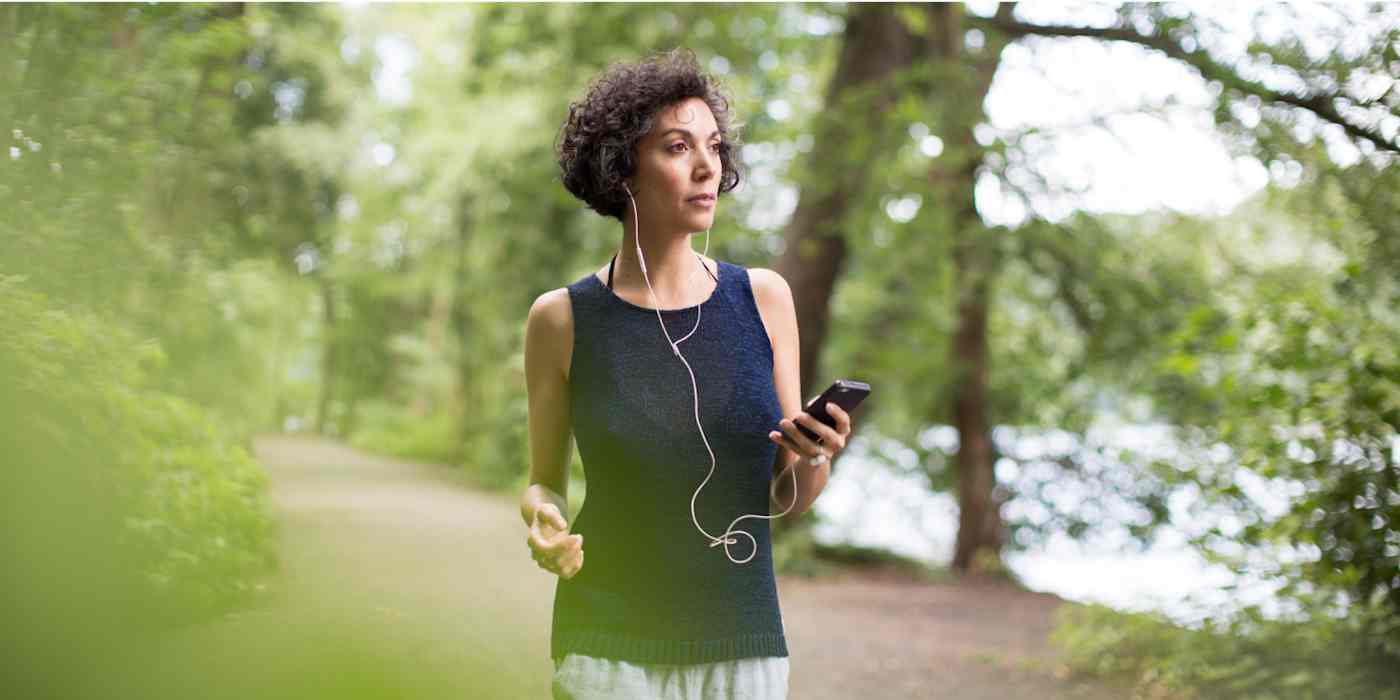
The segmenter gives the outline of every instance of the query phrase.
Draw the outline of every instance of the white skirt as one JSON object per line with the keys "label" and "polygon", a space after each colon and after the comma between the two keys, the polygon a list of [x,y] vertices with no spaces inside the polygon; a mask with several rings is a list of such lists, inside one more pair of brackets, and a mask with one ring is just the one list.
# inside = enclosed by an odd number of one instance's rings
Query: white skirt
{"label": "white skirt", "polygon": [[789,657],[754,657],[699,664],[642,664],[570,653],[557,662],[552,684],[552,698],[559,700],[786,700],[788,691]]}

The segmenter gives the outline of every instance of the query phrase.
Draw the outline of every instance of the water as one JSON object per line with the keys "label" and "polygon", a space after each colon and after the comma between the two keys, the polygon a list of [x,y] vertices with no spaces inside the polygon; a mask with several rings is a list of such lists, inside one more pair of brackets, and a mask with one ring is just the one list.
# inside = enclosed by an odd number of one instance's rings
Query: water
{"label": "water", "polygon": [[[1215,521],[1229,533],[1234,513],[1202,511],[1197,488],[1180,488],[1167,500],[1172,519],[1146,551],[1133,551],[1122,522],[1136,517],[1132,504],[1101,485],[1115,480],[1121,488],[1134,478],[1145,478],[1138,469],[1103,457],[1119,448],[1129,449],[1136,457],[1173,457],[1210,468],[1232,469],[1228,452],[1213,448],[1207,455],[1188,454],[1171,442],[1166,426],[1103,422],[1083,438],[1059,431],[1029,433],[1000,428],[993,433],[1004,453],[1017,457],[997,463],[998,480],[1028,494],[1038,483],[1057,511],[1093,510],[1080,515],[1097,524],[1093,536],[1078,542],[1063,534],[1052,535],[1045,544],[1005,554],[1004,563],[1029,588],[1081,602],[1095,602],[1126,611],[1158,611],[1182,625],[1197,626],[1204,617],[1230,613],[1244,604],[1259,604],[1266,615],[1278,616],[1292,607],[1274,596],[1279,584],[1260,575],[1238,575],[1209,562],[1187,543],[1187,535]],[[957,529],[957,505],[953,494],[931,492],[926,475],[912,463],[913,452],[883,447],[880,453],[897,455],[897,469],[870,457],[871,441],[863,437],[851,442],[838,469],[815,506],[823,519],[814,534],[823,543],[880,547],[942,568],[951,562]],[[1269,515],[1285,511],[1291,492],[1289,483],[1266,482],[1244,469],[1236,469],[1235,480]],[[1016,498],[1003,505],[1003,517],[1022,517],[1045,523],[1045,508],[1030,498]],[[956,451],[956,430],[942,426],[930,429],[920,441],[951,455]],[[1047,457],[1072,455],[1082,474],[1073,474],[1049,463]]]}

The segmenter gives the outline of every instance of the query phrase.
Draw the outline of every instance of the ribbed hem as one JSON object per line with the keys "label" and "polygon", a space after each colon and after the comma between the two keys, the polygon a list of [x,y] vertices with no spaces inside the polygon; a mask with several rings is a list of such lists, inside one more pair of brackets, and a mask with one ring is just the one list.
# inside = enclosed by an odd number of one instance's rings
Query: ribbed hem
{"label": "ribbed hem", "polygon": [[570,653],[629,661],[636,663],[665,664],[709,663],[734,659],[771,656],[788,657],[784,634],[755,633],[740,635],[732,638],[705,640],[670,640],[637,638],[599,630],[562,628],[553,630],[551,638],[551,657],[557,661]]}

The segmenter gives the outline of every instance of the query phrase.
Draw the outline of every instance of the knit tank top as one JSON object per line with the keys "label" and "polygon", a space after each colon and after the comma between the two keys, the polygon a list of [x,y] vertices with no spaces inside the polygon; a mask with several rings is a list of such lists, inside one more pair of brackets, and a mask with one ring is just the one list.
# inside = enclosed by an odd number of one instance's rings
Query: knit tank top
{"label": "knit tank top", "polygon": [[574,433],[587,480],[587,495],[570,528],[584,537],[585,564],[572,579],[557,578],[551,632],[551,655],[556,661],[571,653],[643,663],[703,663],[758,656],[788,656],[774,578],[769,519],[747,517],[733,526],[752,535],[758,548],[740,533],[729,535],[738,543],[712,546],[692,520],[691,505],[694,494],[694,516],[709,535],[720,537],[741,514],[769,515],[769,485],[778,446],[766,437],[783,418],[773,380],[772,348],[756,304],[746,268],[719,261],[716,290],[699,306],[660,311],[671,339],[678,340],[693,330],[699,312],[699,328],[678,346],[696,376],[699,417],[715,459],[714,473],[706,483],[712,462],[697,425],[694,393],[687,367],[672,352],[655,311],[623,300],[592,273],[567,286],[574,316],[574,343],[568,379]]}

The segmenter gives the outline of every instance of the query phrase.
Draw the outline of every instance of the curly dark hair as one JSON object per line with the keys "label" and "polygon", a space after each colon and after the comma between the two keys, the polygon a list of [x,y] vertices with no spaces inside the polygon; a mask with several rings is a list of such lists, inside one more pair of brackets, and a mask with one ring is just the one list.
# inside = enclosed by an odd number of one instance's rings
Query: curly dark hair
{"label": "curly dark hair", "polygon": [[657,113],[665,107],[692,97],[703,99],[711,109],[722,138],[720,146],[721,172],[718,193],[729,192],[739,185],[740,173],[733,154],[740,144],[738,134],[741,124],[732,122],[728,99],[715,79],[699,69],[693,51],[680,47],[633,63],[613,63],[591,83],[583,100],[569,104],[569,116],[562,128],[555,148],[565,188],[595,211],[622,221],[627,200],[621,182],[635,173],[637,162],[635,146],[652,129]]}

